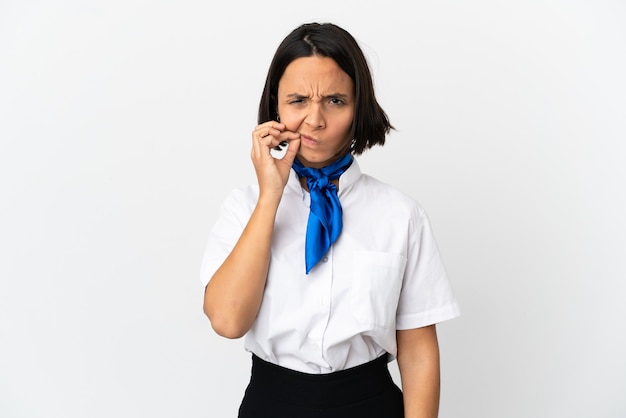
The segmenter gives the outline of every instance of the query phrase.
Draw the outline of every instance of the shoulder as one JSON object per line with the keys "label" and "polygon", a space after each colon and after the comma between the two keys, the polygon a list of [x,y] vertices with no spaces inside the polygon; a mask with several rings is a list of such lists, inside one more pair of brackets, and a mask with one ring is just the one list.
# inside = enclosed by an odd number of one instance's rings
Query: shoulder
{"label": "shoulder", "polygon": [[227,212],[233,213],[239,216],[245,216],[251,214],[258,199],[259,190],[258,185],[252,184],[244,186],[238,187],[231,190],[224,199],[221,206],[222,213]]}
{"label": "shoulder", "polygon": [[258,199],[259,189],[258,185],[254,184],[247,184],[249,185],[240,186],[235,188],[230,191],[225,200],[226,201],[232,201],[241,202],[250,200],[254,200]]}
{"label": "shoulder", "polygon": [[393,186],[367,174],[362,174],[360,180],[360,186],[358,192],[365,194],[368,200],[373,203],[377,203],[394,212],[405,212],[420,217],[424,216],[425,212],[423,207],[414,197],[403,191]]}

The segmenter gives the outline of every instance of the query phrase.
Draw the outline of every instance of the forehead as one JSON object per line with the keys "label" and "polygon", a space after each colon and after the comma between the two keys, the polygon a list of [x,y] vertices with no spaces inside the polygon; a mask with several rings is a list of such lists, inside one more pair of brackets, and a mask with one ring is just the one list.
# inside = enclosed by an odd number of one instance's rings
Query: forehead
{"label": "forehead", "polygon": [[339,66],[332,58],[313,56],[294,59],[286,68],[279,82],[278,91],[279,95],[283,94],[300,93],[315,93],[319,94],[332,93],[352,94],[353,90],[353,84],[352,80]]}

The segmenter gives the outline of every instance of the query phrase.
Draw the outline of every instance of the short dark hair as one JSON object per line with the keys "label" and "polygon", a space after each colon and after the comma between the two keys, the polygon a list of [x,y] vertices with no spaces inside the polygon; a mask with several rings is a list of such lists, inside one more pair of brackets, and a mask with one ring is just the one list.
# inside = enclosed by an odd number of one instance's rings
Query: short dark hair
{"label": "short dark hair", "polygon": [[332,23],[307,23],[296,28],[283,40],[277,49],[270,65],[259,106],[258,123],[277,119],[277,102],[278,84],[287,66],[297,58],[316,56],[332,58],[352,80],[354,84],[355,94],[355,111],[351,134],[354,141],[352,145],[351,152],[358,155],[375,145],[383,145],[387,134],[393,128],[386,114],[379,104],[376,99],[370,70],[365,57],[355,38],[345,30]]}

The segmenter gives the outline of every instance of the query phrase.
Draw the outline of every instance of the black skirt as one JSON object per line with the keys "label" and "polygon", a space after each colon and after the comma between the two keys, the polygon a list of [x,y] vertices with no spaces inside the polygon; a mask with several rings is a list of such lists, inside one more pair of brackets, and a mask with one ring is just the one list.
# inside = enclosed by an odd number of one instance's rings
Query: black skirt
{"label": "black skirt", "polygon": [[360,366],[328,374],[307,374],[271,364],[252,354],[252,375],[239,411],[239,418],[344,418],[348,417],[371,418],[404,418],[402,393],[392,379],[387,366],[387,355]]}

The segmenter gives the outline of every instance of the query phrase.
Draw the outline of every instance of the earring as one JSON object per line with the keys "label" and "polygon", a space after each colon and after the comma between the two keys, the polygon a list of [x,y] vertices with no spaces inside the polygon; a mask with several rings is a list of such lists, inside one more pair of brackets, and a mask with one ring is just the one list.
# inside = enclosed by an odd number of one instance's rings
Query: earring
{"label": "earring", "polygon": [[280,117],[277,113],[276,118],[277,122],[280,122]]}

